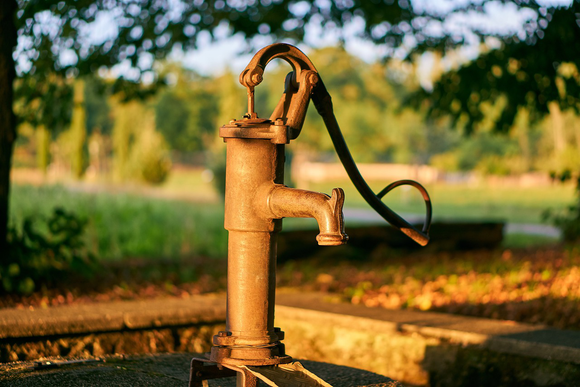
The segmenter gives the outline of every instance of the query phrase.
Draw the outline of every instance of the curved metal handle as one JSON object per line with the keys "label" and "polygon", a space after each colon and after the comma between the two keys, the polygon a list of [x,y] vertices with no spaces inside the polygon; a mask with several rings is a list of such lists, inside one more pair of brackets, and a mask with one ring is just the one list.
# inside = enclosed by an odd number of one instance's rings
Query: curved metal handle
{"label": "curved metal handle", "polygon": [[283,124],[289,127],[288,137],[289,141],[297,138],[301,131],[309,103],[312,87],[318,82],[318,74],[315,67],[307,56],[296,47],[282,43],[278,43],[266,47],[257,52],[250,62],[240,74],[239,82],[247,88],[248,102],[248,112],[244,117],[257,120],[258,116],[254,108],[254,88],[262,82],[264,70],[268,63],[277,58],[284,60],[290,64],[293,71],[288,74],[285,80],[285,91],[270,118],[271,122],[281,119]]}
{"label": "curved metal handle", "polygon": [[[387,186],[377,196],[370,188],[358,170],[345,141],[333,111],[331,98],[314,66],[307,56],[294,46],[282,43],[278,43],[263,48],[254,56],[246,68],[240,73],[239,82],[248,89],[248,113],[246,117],[250,119],[256,119],[257,115],[254,111],[254,87],[262,82],[264,69],[269,62],[277,57],[289,63],[294,71],[287,75],[286,83],[286,89],[278,105],[272,115],[271,120],[281,119],[291,129],[288,135],[289,139],[295,139],[300,133],[310,98],[324,121],[338,155],[351,180],[361,195],[373,209],[392,225],[423,246],[427,244],[429,240],[428,232],[431,224],[432,212],[431,202],[428,194],[424,187],[417,182],[410,180],[397,181]],[[426,207],[426,218],[421,232],[411,225],[382,202],[381,198],[391,190],[402,185],[410,185],[418,189],[422,194]]]}
{"label": "curved metal handle", "polygon": [[278,43],[267,46],[256,53],[250,62],[240,74],[239,81],[242,85],[248,88],[253,88],[262,82],[264,69],[269,62],[275,58],[279,58],[284,60],[290,64],[295,74],[293,78],[294,86],[298,88],[297,82],[299,82],[300,76],[302,71],[307,70],[316,71],[315,67],[307,56],[296,47],[282,43]]}
{"label": "curved metal handle", "polygon": [[[361,195],[373,209],[392,225],[398,228],[408,236],[422,246],[426,245],[430,239],[428,234],[432,218],[432,207],[430,198],[425,188],[417,182],[412,180],[402,180],[392,183],[383,189],[378,195],[373,192],[360,173],[351,155],[334,114],[331,97],[323,83],[320,77],[312,93],[312,100],[318,112],[321,116],[326,126],[337,153],[349,177]],[[424,224],[422,230],[420,231],[411,225],[382,202],[381,198],[393,189],[402,185],[410,185],[418,189],[421,193],[425,202],[426,208],[426,215]]]}

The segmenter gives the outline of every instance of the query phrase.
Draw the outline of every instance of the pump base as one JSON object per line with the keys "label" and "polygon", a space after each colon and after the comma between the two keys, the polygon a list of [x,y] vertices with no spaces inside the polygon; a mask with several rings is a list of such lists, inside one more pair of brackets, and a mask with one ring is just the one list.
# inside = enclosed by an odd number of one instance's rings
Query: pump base
{"label": "pump base", "polygon": [[296,362],[289,364],[282,364],[271,366],[266,366],[258,367],[246,364],[244,365],[220,364],[206,359],[193,358],[191,364],[189,387],[203,387],[205,380],[237,376],[237,387],[256,387],[260,384],[258,380],[261,380],[270,386],[286,386],[319,387],[331,387],[329,384],[304,368],[300,363]]}
{"label": "pump base", "polygon": [[242,366],[266,366],[289,363],[292,361],[292,357],[286,355],[284,344],[280,343],[275,343],[277,344],[265,347],[258,347],[214,346],[211,348],[210,361],[225,365]]}

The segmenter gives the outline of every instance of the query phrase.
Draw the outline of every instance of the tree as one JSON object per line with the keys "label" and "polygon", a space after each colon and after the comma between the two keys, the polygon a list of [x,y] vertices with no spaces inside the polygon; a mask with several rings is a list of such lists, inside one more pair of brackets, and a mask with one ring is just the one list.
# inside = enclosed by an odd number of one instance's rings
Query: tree
{"label": "tree", "polygon": [[[152,87],[161,82],[152,72],[151,61],[163,58],[175,48],[188,49],[195,48],[200,31],[213,31],[220,25],[228,25],[231,33],[242,33],[247,39],[263,34],[298,41],[304,39],[305,27],[309,22],[319,23],[326,29],[339,28],[357,18],[366,21],[362,35],[385,46],[391,54],[402,42],[417,52],[436,45],[458,45],[463,38],[455,36],[455,32],[439,29],[441,33],[429,33],[433,25],[444,21],[446,13],[413,8],[407,0],[361,1],[341,1],[253,0],[241,1],[209,0],[205,1],[165,0],[6,0],[0,2],[0,23],[2,30],[0,37],[0,251],[4,251],[8,217],[9,174],[13,146],[16,135],[16,118],[13,112],[15,69],[18,65],[17,97],[23,99],[23,110],[18,114],[36,126],[43,124],[49,131],[65,125],[70,116],[72,78],[104,71],[121,62],[129,63],[132,67],[129,75],[116,81],[113,89],[127,98],[152,91],[154,87],[144,89],[136,82],[127,84],[127,80],[153,79]],[[98,41],[87,39],[87,31],[106,20],[112,20],[117,28],[117,32]],[[480,3],[470,4],[456,5],[455,12],[482,11]],[[522,7],[540,9],[536,3],[522,0],[515,2]],[[408,40],[412,36],[413,41],[410,46]]]}
{"label": "tree", "polygon": [[432,92],[424,92],[422,97],[428,99],[431,105],[431,116],[451,115],[456,122],[462,120],[468,133],[476,129],[482,123],[484,116],[481,106],[486,103],[493,104],[504,98],[504,106],[496,122],[497,130],[507,132],[513,127],[519,109],[527,107],[532,115],[531,120],[536,120],[549,113],[558,110],[572,109],[580,111],[580,55],[580,2],[575,0],[571,6],[552,9],[540,9],[537,29],[524,40],[512,36],[505,39],[499,48],[490,50],[457,69],[445,73],[437,82]]}
{"label": "tree", "polygon": [[204,78],[193,72],[170,65],[168,71],[174,79],[174,85],[163,90],[155,104],[155,119],[157,129],[161,132],[172,149],[181,152],[195,152],[207,148],[209,135],[214,133],[216,127],[213,119],[217,113],[217,101],[210,79]]}
{"label": "tree", "polygon": [[86,110],[84,104],[84,94],[85,96],[84,83],[81,81],[77,81],[74,88],[74,105],[71,118],[71,123],[69,131],[67,133],[68,140],[70,143],[70,153],[69,161],[71,165],[72,173],[75,178],[80,179],[84,173],[86,165],[85,146],[87,134],[86,121]]}
{"label": "tree", "polygon": [[[570,206],[563,215],[545,215],[552,218],[555,224],[563,229],[565,240],[580,240],[580,167],[578,163],[580,150],[580,126],[576,116],[571,129],[577,145],[567,145],[564,121],[564,112],[576,115],[580,112],[580,38],[580,1],[574,0],[570,6],[549,9],[538,7],[537,27],[524,40],[513,37],[505,38],[497,49],[492,49],[459,68],[444,74],[436,84],[432,92],[423,92],[419,98],[427,98],[431,104],[431,117],[450,115],[457,122],[461,122],[467,133],[477,131],[484,121],[483,106],[502,101],[501,114],[496,118],[495,127],[498,131],[515,133],[524,149],[529,146],[529,127],[547,116],[551,119],[554,152],[548,165],[552,174],[566,178],[573,177],[570,168],[576,169],[578,202]],[[557,160],[565,156],[568,160]]]}
{"label": "tree", "polygon": [[17,42],[17,29],[15,23],[15,14],[17,9],[17,5],[16,1],[4,1],[0,3],[0,23],[3,27],[3,32],[0,38],[0,251],[7,251],[6,245],[6,241],[8,221],[8,203],[10,187],[10,168],[13,150],[13,145],[16,138],[16,118],[12,108],[14,97],[13,84],[16,74],[13,56],[12,55]]}

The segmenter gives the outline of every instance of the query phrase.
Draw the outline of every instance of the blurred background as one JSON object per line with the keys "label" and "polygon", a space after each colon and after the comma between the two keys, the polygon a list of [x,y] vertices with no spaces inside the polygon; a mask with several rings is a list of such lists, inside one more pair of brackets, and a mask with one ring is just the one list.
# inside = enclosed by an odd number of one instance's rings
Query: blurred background
{"label": "blurred background", "polygon": [[[8,218],[7,242],[0,269],[2,306],[45,305],[171,295],[178,296],[224,289],[227,233],[223,228],[224,144],[217,134],[219,127],[243,116],[246,108],[246,92],[236,79],[257,49],[280,40],[298,45],[313,61],[333,98],[335,112],[355,161],[375,191],[396,179],[411,178],[424,184],[432,196],[435,221],[478,230],[476,224],[500,223],[500,240],[476,250],[439,247],[408,251],[379,242],[369,250],[349,247],[317,251],[313,257],[296,256],[281,263],[279,285],[332,292],[351,302],[383,307],[436,310],[577,328],[580,315],[572,306],[580,296],[579,279],[580,198],[578,188],[580,161],[579,3],[575,1],[275,1],[46,1],[41,5],[24,0],[9,3],[0,15],[14,15],[14,34],[0,39],[12,42],[14,96],[8,102],[17,116],[10,171]],[[325,192],[340,186],[346,190],[346,227],[380,224],[343,172],[321,120],[311,107],[299,138],[287,146],[287,185]],[[256,112],[267,119],[283,92],[283,79],[291,69],[285,62],[271,63],[256,91]],[[401,187],[385,197],[386,205],[420,223],[425,209],[419,193]],[[313,229],[317,223],[306,220],[284,220],[285,230]]]}

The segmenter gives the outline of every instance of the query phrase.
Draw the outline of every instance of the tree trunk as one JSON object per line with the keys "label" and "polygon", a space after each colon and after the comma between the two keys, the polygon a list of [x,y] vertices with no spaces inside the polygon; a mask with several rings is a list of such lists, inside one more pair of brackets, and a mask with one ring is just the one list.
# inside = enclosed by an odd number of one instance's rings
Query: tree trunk
{"label": "tree trunk", "polygon": [[13,84],[15,77],[15,65],[12,54],[17,42],[15,21],[17,5],[16,0],[2,0],[0,3],[0,24],[2,31],[0,34],[0,257],[4,256],[7,249],[6,241],[8,221],[8,211],[10,187],[10,174],[11,162],[13,151],[13,146],[16,136],[16,123],[15,116],[13,112]]}

